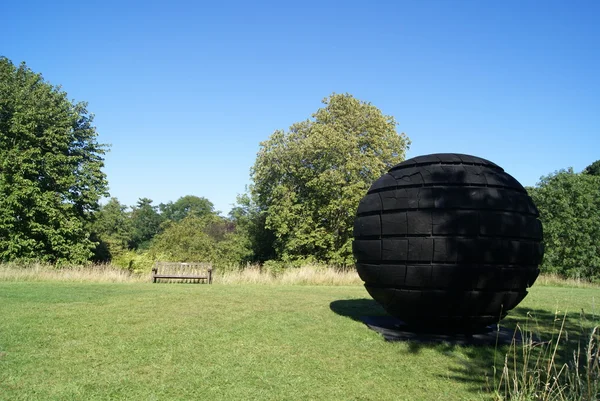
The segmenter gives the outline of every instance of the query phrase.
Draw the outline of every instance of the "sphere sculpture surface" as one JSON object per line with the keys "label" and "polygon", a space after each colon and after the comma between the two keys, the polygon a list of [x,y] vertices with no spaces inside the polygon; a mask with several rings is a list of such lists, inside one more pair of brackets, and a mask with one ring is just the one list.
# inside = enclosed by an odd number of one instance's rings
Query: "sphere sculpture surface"
{"label": "sphere sculpture surface", "polygon": [[407,160],[395,166],[373,184],[359,205],[354,226],[353,251],[358,272],[368,292],[390,314],[401,319],[410,326],[448,331],[475,331],[500,320],[527,295],[527,288],[532,285],[539,273],[538,266],[543,255],[541,223],[538,219],[538,211],[522,185],[500,167],[490,161],[473,156],[458,154],[432,154]]}

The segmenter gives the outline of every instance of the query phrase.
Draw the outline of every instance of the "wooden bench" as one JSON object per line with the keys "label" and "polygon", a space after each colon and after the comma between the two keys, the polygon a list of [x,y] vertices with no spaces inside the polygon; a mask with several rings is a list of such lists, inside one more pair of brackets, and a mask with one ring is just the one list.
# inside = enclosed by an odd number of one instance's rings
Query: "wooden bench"
{"label": "wooden bench", "polygon": [[153,283],[156,283],[160,279],[174,280],[172,279],[182,280],[187,283],[189,279],[193,282],[199,282],[203,280],[209,284],[212,284],[212,268],[210,264],[204,263],[190,263],[168,262],[156,262],[154,267],[152,269],[152,275]]}

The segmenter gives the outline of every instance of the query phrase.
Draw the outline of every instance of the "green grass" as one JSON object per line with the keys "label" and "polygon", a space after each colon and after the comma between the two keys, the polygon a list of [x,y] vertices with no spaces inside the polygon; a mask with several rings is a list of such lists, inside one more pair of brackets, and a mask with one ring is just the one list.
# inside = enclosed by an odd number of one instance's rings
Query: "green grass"
{"label": "green grass", "polygon": [[[388,343],[357,320],[358,315],[385,314],[361,286],[205,285],[121,283],[0,282],[0,400],[252,400],[487,400],[495,355],[500,366],[505,360],[493,347],[463,347],[440,344]],[[600,320],[600,289],[539,286],[532,289],[530,294],[503,324],[511,327],[527,321],[543,336],[551,335],[556,310],[568,311],[566,326],[571,346],[576,343],[582,322],[584,332]],[[581,320],[581,309],[587,315]]]}

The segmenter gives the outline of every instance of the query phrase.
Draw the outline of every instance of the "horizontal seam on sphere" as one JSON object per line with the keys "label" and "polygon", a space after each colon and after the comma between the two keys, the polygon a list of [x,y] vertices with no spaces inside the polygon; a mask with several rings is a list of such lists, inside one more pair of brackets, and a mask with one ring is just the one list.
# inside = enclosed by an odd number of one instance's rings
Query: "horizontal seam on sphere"
{"label": "horizontal seam on sphere", "polygon": [[364,284],[370,288],[384,289],[405,290],[419,292],[428,292],[439,291],[449,295],[458,294],[462,294],[475,291],[481,293],[488,294],[511,293],[519,294],[528,293],[527,289],[531,287],[527,287],[521,290],[519,289],[505,289],[501,288],[495,289],[462,288],[454,288],[449,290],[448,287],[429,287],[407,286],[384,286],[372,285],[368,283]]}
{"label": "horizontal seam on sphere", "polygon": [[377,215],[392,214],[400,212],[425,211],[461,211],[484,212],[501,212],[513,214],[529,216],[538,218],[540,214],[521,211],[513,209],[482,208],[461,208],[457,207],[451,208],[422,207],[422,208],[416,207],[418,208],[403,208],[382,210],[377,210],[365,212],[357,213],[355,217],[360,217]]}
{"label": "horizontal seam on sphere", "polygon": [[503,266],[508,269],[522,269],[535,266],[533,263],[512,263],[500,262],[496,263],[490,262],[472,262],[464,261],[454,262],[432,261],[434,262],[419,260],[390,260],[362,259],[356,261],[356,263],[374,265],[383,265],[412,266],[421,266],[425,267],[436,266],[460,266],[459,269],[463,267],[467,268],[472,267],[483,269],[494,266]]}
{"label": "horizontal seam on sphere", "polygon": [[398,239],[419,238],[430,238],[437,239],[435,238],[447,239],[451,238],[464,239],[499,239],[519,241],[526,240],[531,240],[531,242],[541,242],[542,238],[528,236],[528,237],[501,235],[497,234],[493,235],[475,234],[471,235],[461,234],[384,234],[378,235],[371,235],[355,236],[354,240],[368,240],[391,239],[400,238]]}
{"label": "horizontal seam on sphere", "polygon": [[529,195],[525,189],[521,190],[520,188],[508,186],[492,184],[484,184],[462,183],[424,183],[422,184],[409,184],[405,185],[399,184],[386,187],[379,188],[367,191],[367,195],[400,189],[421,188],[437,188],[441,189],[446,188],[486,188],[503,189],[522,194]]}
{"label": "horizontal seam on sphere", "polygon": [[460,165],[471,166],[477,166],[489,168],[493,170],[504,172],[504,169],[501,167],[486,163],[466,162],[411,162],[410,164],[402,165],[403,161],[400,165],[390,168],[388,172],[401,170],[406,168],[426,166],[434,165],[438,165],[445,166],[443,165],[454,166]]}
{"label": "horizontal seam on sphere", "polygon": [[470,262],[462,262],[458,263],[454,262],[433,262],[430,266],[429,262],[424,262],[422,263],[418,262],[406,263],[402,262],[390,263],[392,264],[377,262],[367,262],[359,261],[357,264],[374,266],[383,265],[396,265],[402,267],[431,267],[429,266],[438,267],[457,267],[458,269],[465,268],[474,268],[483,270],[488,269],[497,269],[499,268],[509,270],[523,270],[527,269],[540,271],[538,265],[532,264],[519,264],[509,263],[499,264]]}

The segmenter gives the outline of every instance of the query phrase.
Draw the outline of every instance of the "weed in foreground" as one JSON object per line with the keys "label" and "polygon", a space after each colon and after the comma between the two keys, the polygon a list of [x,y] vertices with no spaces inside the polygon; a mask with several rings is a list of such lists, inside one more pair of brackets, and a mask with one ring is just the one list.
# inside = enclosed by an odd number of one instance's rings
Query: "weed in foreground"
{"label": "weed in foreground", "polygon": [[[556,327],[550,340],[543,342],[538,341],[526,322],[524,327],[517,325],[516,335],[522,335],[522,344],[517,344],[514,337],[508,352],[504,357],[504,363],[500,370],[494,365],[494,381],[493,392],[495,401],[513,400],[522,401],[600,401],[600,330],[598,326],[593,327],[586,337],[582,337],[586,342],[577,341],[576,348],[571,347],[565,327],[566,312],[562,319],[556,317],[554,322],[561,322],[560,327]],[[560,358],[562,353],[566,354],[564,358]]]}

